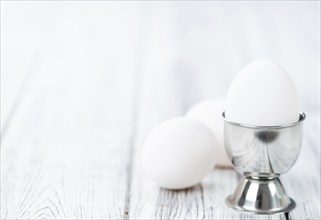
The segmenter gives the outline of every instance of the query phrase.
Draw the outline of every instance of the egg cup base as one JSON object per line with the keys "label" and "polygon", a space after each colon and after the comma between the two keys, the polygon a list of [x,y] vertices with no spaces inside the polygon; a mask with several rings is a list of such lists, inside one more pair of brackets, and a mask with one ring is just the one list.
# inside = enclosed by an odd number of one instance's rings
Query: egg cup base
{"label": "egg cup base", "polygon": [[243,177],[237,187],[233,195],[228,196],[225,201],[228,206],[238,211],[248,212],[256,214],[263,214],[268,215],[278,213],[285,213],[289,212],[294,209],[296,205],[295,201],[288,196],[285,191],[283,186],[278,177],[270,179],[271,178],[261,178],[252,179],[254,178]]}

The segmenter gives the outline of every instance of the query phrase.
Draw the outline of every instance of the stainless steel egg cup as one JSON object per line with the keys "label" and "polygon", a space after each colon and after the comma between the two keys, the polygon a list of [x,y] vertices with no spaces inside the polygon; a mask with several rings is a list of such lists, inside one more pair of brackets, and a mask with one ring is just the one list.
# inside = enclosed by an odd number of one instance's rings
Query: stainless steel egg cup
{"label": "stainless steel egg cup", "polygon": [[293,166],[297,159],[301,150],[302,134],[302,123],[305,118],[305,114],[300,111],[300,117],[298,122],[292,124],[277,126],[254,126],[241,124],[229,121],[223,112],[224,124],[224,141],[226,152],[236,171],[244,175],[234,193],[226,199],[226,204],[230,207],[240,211],[244,211],[259,214],[271,214],[283,212],[288,212],[295,208],[296,204],[286,193],[279,178],[280,175],[285,173]]}

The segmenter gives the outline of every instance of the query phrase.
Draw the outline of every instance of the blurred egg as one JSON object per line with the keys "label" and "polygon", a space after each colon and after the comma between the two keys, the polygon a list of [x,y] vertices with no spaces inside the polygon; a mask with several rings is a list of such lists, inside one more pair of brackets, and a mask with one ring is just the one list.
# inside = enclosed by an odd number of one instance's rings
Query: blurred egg
{"label": "blurred egg", "polygon": [[214,138],[211,132],[204,124],[192,119],[181,117],[176,117],[161,124],[152,131],[145,142],[142,155],[142,161],[145,174],[158,185],[161,187],[171,189],[181,189],[193,186],[201,181],[213,168],[215,161],[213,157],[215,151],[213,147],[214,143]]}
{"label": "blurred egg", "polygon": [[268,60],[256,60],[241,70],[234,80],[228,92],[226,103],[225,116],[227,120],[242,124],[260,126],[273,126],[293,123],[299,120],[299,102],[296,89],[292,80],[288,74],[280,65]]}
{"label": "blurred egg", "polygon": [[208,100],[202,101],[196,104],[186,113],[186,117],[194,119],[206,125],[212,132],[216,143],[212,146],[215,150],[215,154],[213,155],[216,159],[217,164],[215,165],[226,167],[233,167],[227,156],[225,152],[223,131],[224,129],[224,121],[222,117],[222,114],[225,109],[225,99],[210,99]]}

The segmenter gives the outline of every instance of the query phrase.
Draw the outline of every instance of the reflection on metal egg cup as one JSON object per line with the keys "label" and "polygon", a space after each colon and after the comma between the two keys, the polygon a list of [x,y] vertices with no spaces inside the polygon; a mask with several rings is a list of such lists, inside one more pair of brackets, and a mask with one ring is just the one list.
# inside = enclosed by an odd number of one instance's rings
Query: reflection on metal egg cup
{"label": "reflection on metal egg cup", "polygon": [[297,159],[301,150],[302,134],[302,123],[305,118],[305,114],[300,111],[300,118],[298,122],[292,124],[277,126],[250,126],[232,122],[225,118],[225,115],[223,111],[224,125],[224,141],[226,152],[236,171],[244,175],[236,189],[234,194],[230,195],[226,200],[227,205],[237,210],[249,212],[257,214],[270,214],[282,212],[288,212],[295,208],[296,204],[286,193],[280,181],[279,176],[287,172],[293,166]]}

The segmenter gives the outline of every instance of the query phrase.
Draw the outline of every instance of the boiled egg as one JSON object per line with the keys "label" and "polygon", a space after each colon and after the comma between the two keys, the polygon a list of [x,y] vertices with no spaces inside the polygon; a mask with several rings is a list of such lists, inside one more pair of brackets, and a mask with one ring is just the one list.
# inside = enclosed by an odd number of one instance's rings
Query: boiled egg
{"label": "boiled egg", "polygon": [[223,129],[224,131],[224,121],[222,117],[222,114],[225,109],[225,99],[208,99],[200,102],[191,107],[186,114],[186,118],[187,117],[197,120],[204,124],[209,128],[213,134],[216,143],[212,146],[215,150],[215,154],[212,155],[215,157],[216,163],[217,166],[226,167],[231,167],[232,165],[227,156],[225,151],[224,142]]}
{"label": "boiled egg", "polygon": [[299,100],[295,86],[289,74],[278,64],[269,60],[256,60],[243,68],[235,78],[230,87],[227,96],[226,103],[225,116],[227,120],[241,124],[259,126],[275,126],[288,124],[296,122],[299,120]]}
{"label": "boiled egg", "polygon": [[175,117],[162,123],[151,131],[144,144],[142,155],[142,161],[144,172],[157,186],[169,189],[182,189],[193,186],[198,183],[212,170],[215,163],[213,156],[215,153],[213,146],[216,143],[212,133],[209,128],[202,123],[190,118],[182,117]]}

